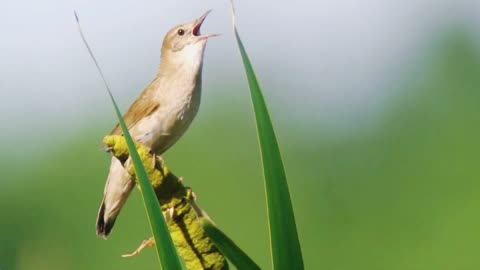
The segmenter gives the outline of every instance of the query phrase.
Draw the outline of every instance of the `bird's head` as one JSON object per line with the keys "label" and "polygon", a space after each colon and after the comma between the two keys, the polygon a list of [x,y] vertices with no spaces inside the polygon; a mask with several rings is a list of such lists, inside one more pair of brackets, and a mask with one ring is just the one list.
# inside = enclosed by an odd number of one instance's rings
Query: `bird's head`
{"label": "bird's head", "polygon": [[175,57],[180,61],[189,59],[181,59],[184,58],[194,58],[196,57],[201,59],[207,40],[210,37],[216,36],[216,34],[201,34],[200,31],[202,24],[207,16],[211,11],[210,9],[202,16],[190,22],[178,25],[172,28],[165,36],[162,47],[162,56],[166,55]]}

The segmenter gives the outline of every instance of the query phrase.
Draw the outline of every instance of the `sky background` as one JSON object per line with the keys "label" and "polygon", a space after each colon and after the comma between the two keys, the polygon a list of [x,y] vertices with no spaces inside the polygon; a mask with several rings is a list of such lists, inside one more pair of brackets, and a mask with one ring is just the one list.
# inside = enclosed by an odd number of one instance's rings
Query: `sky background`
{"label": "sky background", "polygon": [[[9,137],[26,133],[32,126],[43,134],[67,123],[83,124],[100,115],[113,117],[104,88],[79,36],[72,12],[77,9],[85,33],[120,104],[126,108],[155,73],[159,60],[159,49],[165,32],[174,25],[196,18],[208,9],[214,9],[203,27],[204,32],[222,33],[221,37],[210,40],[205,53],[203,111],[209,110],[216,105],[237,101],[243,91],[231,86],[245,82],[231,30],[231,21],[228,1],[101,1],[15,1],[5,0],[1,2],[0,19],[0,30],[3,36],[0,49],[1,65],[0,118]],[[457,1],[301,1],[242,1],[237,3],[238,26],[258,73],[274,114],[308,125],[326,124],[333,127],[347,127],[360,120],[372,118],[400,88],[402,78],[412,72],[419,72],[414,68],[428,56],[432,46],[444,32],[459,27],[466,27],[479,41],[478,29],[480,25],[480,1],[469,0]],[[21,113],[10,114],[21,109]]]}

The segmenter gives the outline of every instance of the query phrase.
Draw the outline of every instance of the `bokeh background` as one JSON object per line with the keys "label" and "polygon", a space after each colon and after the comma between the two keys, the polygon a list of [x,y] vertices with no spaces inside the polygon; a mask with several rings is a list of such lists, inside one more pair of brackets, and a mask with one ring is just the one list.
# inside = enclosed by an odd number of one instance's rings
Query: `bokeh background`
{"label": "bokeh background", "polygon": [[[480,142],[480,0],[330,1],[265,1],[237,0],[238,26],[263,88],[274,122],[286,167],[306,269],[436,269],[480,269],[480,213]],[[94,226],[109,162],[109,156],[101,150],[101,140],[116,122],[113,110],[99,76],[80,39],[73,15],[74,8],[79,13],[83,28],[121,107],[125,110],[152,77],[158,65],[160,45],[164,34],[173,25],[196,18],[209,8],[215,9],[202,28],[204,32],[223,33],[221,37],[210,40],[205,55],[202,108],[189,131],[165,156],[166,163],[196,191],[200,204],[224,231],[264,269],[271,269],[264,193],[254,121],[245,77],[231,30],[228,1],[116,1],[2,0],[0,4],[0,120],[1,124],[0,189],[0,269],[158,269],[157,260],[153,248],[130,260],[119,256],[130,251],[150,235],[138,190],[134,192],[122,212],[108,241],[96,238]]]}

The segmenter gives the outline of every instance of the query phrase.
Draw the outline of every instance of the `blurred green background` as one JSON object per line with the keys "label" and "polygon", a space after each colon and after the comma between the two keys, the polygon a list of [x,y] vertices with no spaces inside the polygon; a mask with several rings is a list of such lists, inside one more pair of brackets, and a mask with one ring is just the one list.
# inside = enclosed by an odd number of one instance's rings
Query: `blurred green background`
{"label": "blurred green background", "polygon": [[[323,109],[322,99],[333,100],[320,89],[327,86],[317,82],[330,75],[324,69],[330,62],[317,62],[316,67],[282,74],[286,67],[276,67],[272,52],[262,53],[261,42],[249,38],[248,19],[239,19],[239,27],[258,73],[270,106],[287,172],[306,269],[480,269],[479,248],[480,169],[478,158],[480,151],[480,50],[478,33],[471,24],[456,24],[434,32],[418,53],[396,55],[408,60],[393,78],[375,86],[383,98],[366,99],[358,104],[366,109],[348,115]],[[12,78],[4,77],[1,82],[4,103],[11,103],[15,110],[3,111],[0,199],[0,269],[158,269],[158,263],[153,249],[146,250],[135,258],[124,259],[119,256],[134,249],[150,235],[138,190],[134,191],[123,210],[108,241],[96,238],[94,225],[110,158],[101,149],[101,140],[114,124],[114,114],[97,74],[78,38],[74,50],[76,59],[81,59],[83,73],[61,76],[63,91],[81,96],[97,95],[102,97],[97,107],[78,99],[69,104],[78,108],[65,111],[63,99],[51,94],[49,104],[39,99],[36,110],[16,99]],[[207,47],[204,88],[204,105],[189,131],[165,156],[166,164],[197,193],[201,205],[222,229],[264,269],[271,269],[264,193],[255,128],[247,87],[233,40],[228,32],[223,39],[234,60],[235,71],[222,73],[211,46]],[[133,72],[128,62],[115,67],[110,80],[120,103],[125,109],[153,71],[157,56],[153,50],[148,61],[150,72]],[[295,86],[297,75],[319,88],[316,94]],[[100,46],[98,57],[107,52],[105,74],[115,64],[115,54]],[[132,84],[117,73],[120,68],[137,74]],[[55,83],[33,79],[39,92]],[[357,96],[367,92],[364,84],[350,94]],[[347,69],[340,77],[354,81],[357,74],[349,74]],[[320,57],[327,52],[315,52],[311,49],[302,52]],[[348,106],[348,102],[338,101],[330,106]],[[316,26],[317,35],[321,35],[322,26]],[[94,47],[97,42],[95,38],[88,38]],[[337,98],[347,100],[351,97],[346,94]],[[360,63],[367,68],[374,61]],[[74,26],[69,26],[69,31],[76,35]],[[384,76],[373,72],[373,78]],[[76,60],[68,65],[81,65]]]}

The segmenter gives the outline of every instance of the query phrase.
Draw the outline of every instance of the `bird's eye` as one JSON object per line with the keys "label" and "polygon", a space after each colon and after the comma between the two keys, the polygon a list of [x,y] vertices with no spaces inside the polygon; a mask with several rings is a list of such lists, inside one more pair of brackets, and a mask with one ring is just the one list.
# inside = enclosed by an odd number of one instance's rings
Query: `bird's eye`
{"label": "bird's eye", "polygon": [[179,34],[177,35],[183,36],[185,32],[184,31],[183,29],[178,29],[177,33]]}

